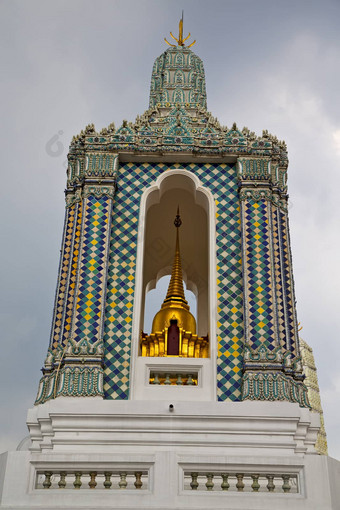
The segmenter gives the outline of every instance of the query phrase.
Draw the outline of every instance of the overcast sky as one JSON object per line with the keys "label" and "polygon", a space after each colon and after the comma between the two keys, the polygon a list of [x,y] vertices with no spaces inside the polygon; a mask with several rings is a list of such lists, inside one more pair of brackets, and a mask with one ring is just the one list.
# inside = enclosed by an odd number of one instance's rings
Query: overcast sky
{"label": "overcast sky", "polygon": [[287,142],[290,162],[289,168],[290,222],[298,316],[303,328],[301,335],[312,346],[317,363],[330,455],[340,459],[340,401],[339,272],[340,104],[339,100],[340,62],[340,0],[181,0],[108,0],[22,1],[0,1],[1,75],[1,142],[1,284],[0,451],[14,448],[26,434],[26,410],[34,403],[40,372],[48,346],[64,214],[65,163],[70,139],[92,121],[99,130],[113,121],[118,127],[124,119],[132,121],[147,108],[151,71],[154,59],[166,49],[163,39],[171,31],[176,32],[182,8],[184,12],[184,32],[190,31],[197,42],[193,49],[203,60],[206,72],[208,108],[221,123],[230,127],[234,121],[260,134],[264,128]]}

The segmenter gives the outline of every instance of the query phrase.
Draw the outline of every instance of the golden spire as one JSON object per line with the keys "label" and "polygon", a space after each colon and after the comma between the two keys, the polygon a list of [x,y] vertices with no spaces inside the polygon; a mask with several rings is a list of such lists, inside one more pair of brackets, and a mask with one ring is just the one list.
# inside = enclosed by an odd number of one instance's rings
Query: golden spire
{"label": "golden spire", "polygon": [[159,311],[154,318],[152,326],[152,333],[161,331],[170,326],[170,320],[177,320],[179,327],[196,335],[196,322],[194,316],[189,312],[190,308],[185,298],[183,282],[179,241],[179,229],[182,223],[179,213],[179,207],[178,209],[174,224],[176,228],[176,244],[174,260],[172,268],[171,277],[168,288],[167,294]]}
{"label": "golden spire", "polygon": [[[184,13],[182,10],[182,17],[180,21],[179,22],[179,35],[177,39],[170,31],[171,38],[172,37],[178,44],[178,46],[185,46],[184,43],[186,41],[190,38],[191,34],[189,32],[188,36],[183,39],[183,21]],[[176,47],[176,45],[174,44],[169,43],[165,37],[164,39],[165,41],[169,46]],[[195,40],[187,47],[189,48],[195,44],[197,40]]]}
{"label": "golden spire", "polygon": [[183,283],[183,279],[182,272],[180,252],[179,243],[179,229],[182,223],[179,213],[179,208],[178,206],[176,217],[174,221],[174,224],[176,228],[176,244],[175,255],[173,264],[172,268],[172,272],[166,297],[163,303],[162,308],[167,307],[169,303],[175,301],[182,306],[188,310],[189,310],[189,306],[185,298]]}

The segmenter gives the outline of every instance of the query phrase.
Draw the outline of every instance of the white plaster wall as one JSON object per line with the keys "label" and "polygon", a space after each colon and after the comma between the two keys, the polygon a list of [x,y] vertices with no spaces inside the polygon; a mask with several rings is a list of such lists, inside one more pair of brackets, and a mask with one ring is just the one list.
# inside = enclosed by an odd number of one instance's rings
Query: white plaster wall
{"label": "white plaster wall", "polygon": [[[140,509],[171,510],[204,509],[278,510],[290,508],[294,510],[339,510],[340,462],[315,454],[314,446],[320,425],[319,415],[289,402],[216,402],[172,401],[174,408],[171,412],[167,400],[106,401],[98,398],[59,398],[29,410],[27,421],[32,442],[31,451],[18,451],[0,456],[0,506],[1,510],[38,509],[51,510],[72,508],[94,510],[114,508],[125,510]],[[235,492],[206,491],[203,484],[198,491],[184,490],[183,474],[194,471],[217,474],[222,472],[276,474],[288,473],[299,477],[299,494]],[[64,489],[36,489],[36,473],[47,470],[58,473],[62,470],[71,473],[78,469],[82,472],[112,470],[149,471],[148,487],[144,490],[88,488],[86,483],[80,491],[71,487]]]}
{"label": "white plaster wall", "polygon": [[[314,452],[313,448],[320,425],[319,415],[289,402],[208,402],[171,400],[157,400],[111,401],[98,398],[80,398],[61,397],[28,410],[27,422],[32,442],[31,451],[69,450],[80,451],[107,451],[122,445],[125,452],[128,447],[135,448],[152,444],[154,448],[163,448],[163,443],[190,447],[194,445],[202,449],[216,447],[228,454],[238,453],[245,454],[251,452],[262,455],[264,450],[274,455]],[[174,407],[172,411],[168,408],[171,402]]]}
{"label": "white plaster wall", "polygon": [[[213,400],[215,396],[213,389],[215,384],[212,379],[211,360],[200,358],[176,358],[175,362],[177,370],[174,370],[174,361],[170,358],[138,357],[136,361],[135,368],[136,372],[135,377],[135,391],[134,398],[137,400],[163,400],[169,404],[173,401],[199,401],[204,402]],[[198,386],[193,386],[153,385],[149,384],[149,374],[151,370],[161,372],[170,372],[175,374],[179,372],[189,374],[198,373]]]}
{"label": "white plaster wall", "polygon": [[[331,480],[336,478],[340,463],[326,457],[315,455],[306,455],[297,458],[283,457],[246,456],[226,457],[222,455],[215,456],[183,455],[169,448],[161,451],[142,455],[125,455],[123,459],[120,455],[94,454],[31,454],[27,452],[11,452],[7,458],[5,482],[1,496],[0,508],[4,510],[35,509],[68,509],[74,508],[88,510],[109,509],[161,509],[168,510],[176,508],[177,510],[198,509],[282,510],[289,508],[293,510],[336,510],[340,508],[335,488],[331,486]],[[130,461],[139,466],[143,458],[150,462],[150,488],[142,491],[130,490],[80,489],[34,489],[34,471],[36,467],[54,465],[58,467],[81,464],[83,470],[91,469],[96,461],[95,467],[108,465],[113,460],[125,468]],[[207,470],[213,471],[226,464],[241,472],[247,469],[253,471],[255,466],[259,472],[299,472],[301,487],[299,494],[254,493],[193,491],[183,490],[182,476],[183,466],[193,467],[202,466]]]}

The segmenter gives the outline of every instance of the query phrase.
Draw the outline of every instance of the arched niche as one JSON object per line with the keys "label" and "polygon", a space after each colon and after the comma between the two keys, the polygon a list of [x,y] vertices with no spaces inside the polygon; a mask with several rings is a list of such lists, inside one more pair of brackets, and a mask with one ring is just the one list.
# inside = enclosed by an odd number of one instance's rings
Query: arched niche
{"label": "arched niche", "polygon": [[[130,399],[147,399],[164,398],[158,393],[164,390],[149,385],[148,378],[152,366],[191,366],[200,373],[200,388],[190,389],[181,392],[182,398],[212,400],[216,399],[216,324],[217,316],[215,207],[215,202],[211,192],[203,186],[197,176],[188,170],[180,169],[172,169],[160,175],[153,185],[146,189],[142,196],[140,206],[135,285],[135,293],[132,334],[131,385]],[[208,359],[168,358],[154,358],[139,356],[140,333],[143,328],[145,295],[148,290],[154,287],[159,279],[166,274],[170,274],[174,255],[176,231],[173,222],[179,204],[182,223],[180,230],[180,246],[183,264],[183,278],[188,288],[194,292],[197,298],[198,333],[209,336],[210,355]]]}
{"label": "arched niche", "polygon": [[[174,220],[178,205],[179,207],[182,224],[179,230],[180,248],[183,274],[183,278],[188,289],[193,291],[197,300],[197,332],[199,336],[206,336],[209,328],[208,293],[208,230],[207,205],[205,196],[198,197],[199,194],[192,185],[192,180],[182,174],[165,180],[158,193],[154,192],[157,197],[157,202],[147,207],[145,226],[144,245],[142,304],[145,303],[146,293],[155,286],[160,277],[170,274],[175,251],[176,231]],[[153,197],[149,194],[149,200],[147,204],[153,202]],[[159,308],[163,302],[159,301]]]}

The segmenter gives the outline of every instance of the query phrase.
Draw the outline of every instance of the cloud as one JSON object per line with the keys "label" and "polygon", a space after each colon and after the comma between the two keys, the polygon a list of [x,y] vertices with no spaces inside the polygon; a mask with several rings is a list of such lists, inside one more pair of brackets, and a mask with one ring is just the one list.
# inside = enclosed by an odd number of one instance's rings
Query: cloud
{"label": "cloud", "polygon": [[340,159],[340,129],[336,129],[332,134],[334,145],[336,153]]}

